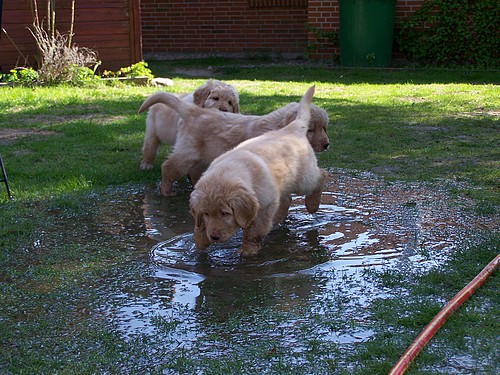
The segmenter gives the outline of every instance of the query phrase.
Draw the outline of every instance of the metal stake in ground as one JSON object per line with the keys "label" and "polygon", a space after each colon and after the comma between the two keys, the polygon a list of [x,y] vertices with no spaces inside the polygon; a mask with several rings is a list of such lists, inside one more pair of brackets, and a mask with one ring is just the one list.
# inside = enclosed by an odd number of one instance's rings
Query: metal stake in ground
{"label": "metal stake in ground", "polygon": [[8,182],[8,180],[6,172],[1,156],[0,157],[0,165],[2,172],[2,179],[0,179],[0,182],[4,182],[5,184],[8,196],[10,199],[14,199],[13,198],[11,194]]}

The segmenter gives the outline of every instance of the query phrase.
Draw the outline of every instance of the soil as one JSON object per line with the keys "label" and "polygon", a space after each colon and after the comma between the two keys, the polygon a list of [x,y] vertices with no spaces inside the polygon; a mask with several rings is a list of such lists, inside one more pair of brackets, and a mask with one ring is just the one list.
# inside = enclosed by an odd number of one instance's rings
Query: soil
{"label": "soil", "polygon": [[45,136],[56,135],[61,134],[54,131],[34,129],[28,128],[5,128],[0,130],[0,145],[6,145],[11,143],[21,138],[34,135],[41,136]]}

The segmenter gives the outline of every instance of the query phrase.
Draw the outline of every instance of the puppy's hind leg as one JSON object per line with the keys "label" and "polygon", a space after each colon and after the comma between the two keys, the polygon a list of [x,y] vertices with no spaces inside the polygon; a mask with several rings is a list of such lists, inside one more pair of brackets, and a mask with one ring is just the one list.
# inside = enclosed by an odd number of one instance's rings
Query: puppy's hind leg
{"label": "puppy's hind leg", "polygon": [[167,196],[172,196],[176,195],[173,189],[173,183],[179,178],[186,175],[191,168],[196,164],[197,160],[185,154],[177,154],[173,153],[168,159],[164,161],[161,167],[162,174],[161,185],[161,194]]}
{"label": "puppy's hind leg", "polygon": [[318,209],[321,201],[321,197],[324,185],[328,176],[328,172],[320,168],[320,175],[317,182],[316,186],[311,194],[306,195],[305,200],[306,209],[310,213],[315,213]]}
{"label": "puppy's hind leg", "polygon": [[280,198],[280,204],[276,213],[274,217],[273,224],[280,224],[284,222],[288,214],[288,212],[291,202],[291,198],[290,194]]}
{"label": "puppy's hind leg", "polygon": [[199,163],[189,170],[188,176],[191,183],[194,186],[208,166]]}
{"label": "puppy's hind leg", "polygon": [[143,170],[149,170],[153,168],[153,164],[155,159],[157,150],[160,144],[160,142],[157,138],[150,134],[146,133],[142,149],[143,157],[140,164],[140,168]]}

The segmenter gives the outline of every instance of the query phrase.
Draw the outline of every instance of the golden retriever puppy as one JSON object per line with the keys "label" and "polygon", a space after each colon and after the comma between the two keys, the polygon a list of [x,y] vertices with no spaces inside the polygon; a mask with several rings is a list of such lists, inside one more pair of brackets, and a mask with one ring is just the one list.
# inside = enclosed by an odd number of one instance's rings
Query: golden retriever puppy
{"label": "golden retriever puppy", "polygon": [[[166,195],[175,195],[172,186],[175,180],[185,175],[189,175],[193,184],[198,180],[202,173],[215,158],[246,140],[260,135],[268,131],[283,128],[295,119],[300,103],[291,103],[266,115],[260,116],[253,116],[217,111],[211,111],[182,101],[174,95],[164,92],[159,92],[148,97],[139,110],[140,113],[155,103],[163,103],[178,113],[183,120],[177,131],[177,138],[172,152],[162,166],[161,194]],[[307,136],[315,152],[325,151],[329,145],[329,141],[326,129],[328,122],[327,112],[317,106],[310,104],[311,119]]]}
{"label": "golden retriever puppy", "polygon": [[[140,165],[140,169],[147,170],[152,169],[158,147],[162,144],[174,145],[176,140],[177,130],[182,120],[178,114],[164,104],[159,103],[150,107],[146,121],[146,130],[142,149],[143,157]],[[185,102],[192,103],[202,108],[213,109],[225,112],[240,113],[239,99],[239,95],[233,86],[217,80],[209,80],[194,91],[188,94],[181,95],[180,98]]]}
{"label": "golden retriever puppy", "polygon": [[315,154],[306,136],[309,128],[311,103],[314,92],[314,85],[305,94],[300,103],[297,118],[287,126],[279,130],[271,131],[246,141],[215,159],[196,184],[190,198],[190,211],[195,220],[194,239],[196,246],[201,249],[208,247],[211,243],[227,241],[237,229],[243,228],[243,237],[239,252],[244,256],[253,256],[260,250],[262,237],[269,233],[275,223],[282,222],[286,218],[291,200],[291,194],[305,195],[306,208],[311,213],[317,212],[319,206],[323,187],[328,173],[318,167]]}

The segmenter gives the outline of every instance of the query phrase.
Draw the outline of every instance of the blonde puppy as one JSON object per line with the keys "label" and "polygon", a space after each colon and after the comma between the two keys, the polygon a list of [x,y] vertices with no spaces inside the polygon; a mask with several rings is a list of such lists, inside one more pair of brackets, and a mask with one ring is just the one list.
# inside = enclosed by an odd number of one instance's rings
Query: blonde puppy
{"label": "blonde puppy", "polygon": [[239,252],[244,256],[253,256],[260,250],[262,237],[269,233],[273,225],[285,220],[291,200],[291,194],[305,195],[306,209],[311,213],[318,211],[323,187],[328,173],[318,167],[315,154],[306,136],[309,128],[311,103],[314,92],[314,85],[305,94],[300,102],[297,118],[287,126],[279,130],[269,132],[246,141],[215,159],[197,183],[190,197],[190,211],[195,220],[194,239],[196,246],[201,249],[208,247],[211,243],[227,241],[238,228],[243,228],[243,238]]}
{"label": "blonde puppy", "polygon": [[[178,128],[176,141],[173,151],[162,165],[161,194],[166,195],[175,195],[172,186],[176,179],[189,174],[193,183],[197,181],[202,173],[215,158],[246,140],[260,135],[268,131],[283,128],[296,118],[299,107],[299,103],[291,103],[264,116],[253,116],[208,110],[182,101],[174,95],[164,92],[159,92],[148,97],[139,110],[140,113],[155,103],[163,103],[178,113],[184,120]],[[316,152],[327,150],[329,143],[327,132],[328,116],[324,110],[312,104],[310,105],[311,117],[307,133],[307,138]]]}
{"label": "blonde puppy", "polygon": [[[176,141],[177,131],[182,120],[178,114],[164,104],[159,103],[150,107],[148,113],[146,121],[146,130],[142,149],[143,157],[140,166],[141,169],[148,170],[152,168],[157,152],[158,147],[162,144],[174,145]],[[232,85],[216,80],[209,80],[194,91],[180,96],[181,100],[187,103],[191,103],[203,108],[218,110],[224,112],[240,113],[239,96],[236,90]]]}

